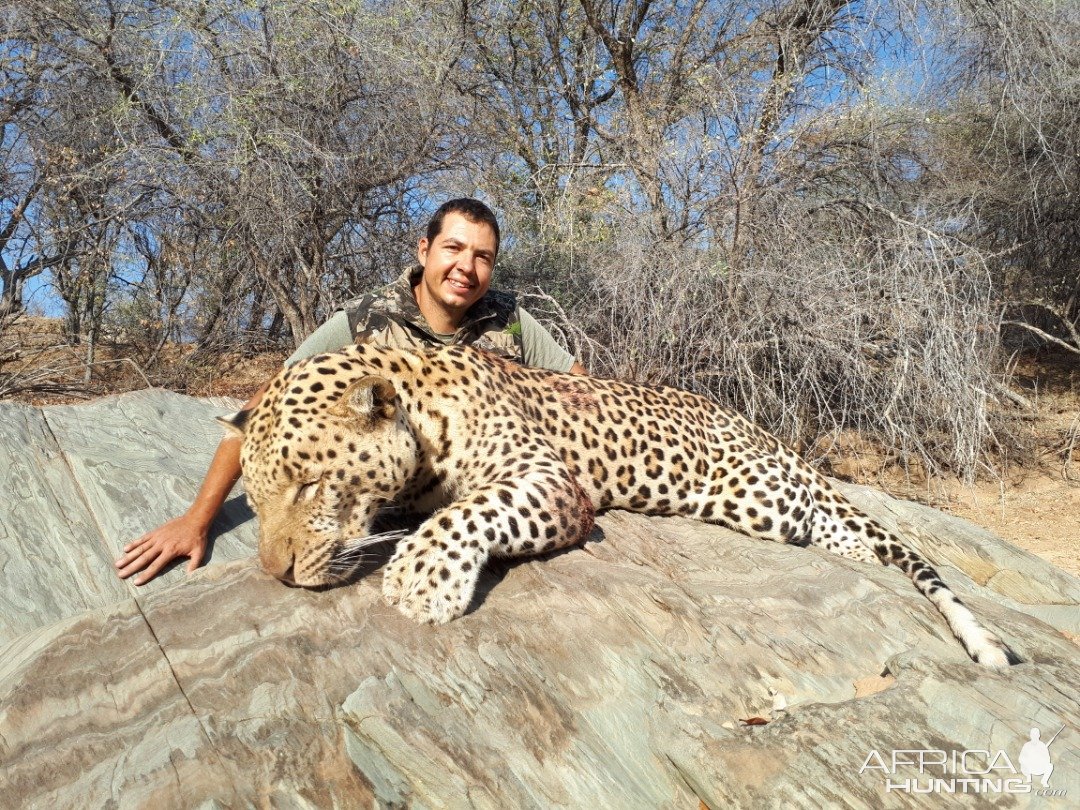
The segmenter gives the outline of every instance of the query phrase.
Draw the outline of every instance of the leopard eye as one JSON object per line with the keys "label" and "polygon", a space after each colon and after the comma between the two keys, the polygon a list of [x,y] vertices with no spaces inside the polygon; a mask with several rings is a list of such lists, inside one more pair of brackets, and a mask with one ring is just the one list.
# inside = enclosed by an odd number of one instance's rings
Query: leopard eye
{"label": "leopard eye", "polygon": [[301,501],[311,501],[316,497],[321,483],[321,479],[305,484],[299,487],[292,502],[297,503]]}

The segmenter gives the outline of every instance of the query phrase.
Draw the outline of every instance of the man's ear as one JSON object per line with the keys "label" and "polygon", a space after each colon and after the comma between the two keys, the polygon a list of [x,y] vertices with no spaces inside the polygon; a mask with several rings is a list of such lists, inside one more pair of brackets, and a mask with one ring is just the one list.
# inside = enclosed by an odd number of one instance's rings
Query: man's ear
{"label": "man's ear", "polygon": [[339,401],[331,408],[331,412],[344,417],[363,420],[384,419],[393,418],[396,413],[398,401],[397,393],[391,382],[385,378],[368,375],[353,383],[342,395]]}
{"label": "man's ear", "polygon": [[426,236],[419,240],[417,248],[417,258],[420,265],[425,267],[427,257],[430,247],[430,243]]}
{"label": "man's ear", "polygon": [[247,425],[251,412],[250,410],[241,410],[233,414],[221,417],[215,417],[215,421],[222,425],[232,433],[241,437],[245,435]]}

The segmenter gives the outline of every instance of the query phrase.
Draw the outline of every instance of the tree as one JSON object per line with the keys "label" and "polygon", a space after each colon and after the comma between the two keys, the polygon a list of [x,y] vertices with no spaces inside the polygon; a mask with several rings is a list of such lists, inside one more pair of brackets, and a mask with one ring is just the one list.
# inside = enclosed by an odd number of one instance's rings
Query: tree
{"label": "tree", "polygon": [[[195,218],[229,248],[227,273],[249,280],[246,288],[267,293],[297,342],[311,332],[339,290],[339,281],[358,271],[328,258],[381,216],[388,195],[405,193],[423,172],[438,169],[454,148],[447,138],[441,86],[455,50],[454,35],[441,37],[430,28],[432,9],[403,3],[389,16],[365,4],[281,2],[260,4],[187,2],[123,4],[107,1],[87,3],[30,4],[14,17],[6,47],[41,54],[51,98],[66,109],[65,121],[79,123],[55,142],[63,145],[81,138],[84,122],[113,134],[124,156],[114,155],[109,164],[125,173],[101,192],[134,201],[158,224]],[[157,215],[172,208],[189,212],[180,218]]]}
{"label": "tree", "polygon": [[941,166],[937,192],[955,208],[966,211],[965,229],[969,239],[981,246],[994,273],[999,301],[1010,323],[1042,338],[1046,342],[1080,355],[1080,158],[1076,146],[1080,123],[1080,56],[1075,45],[1080,37],[1080,8],[1074,3],[1030,3],[1019,0],[990,5],[959,0],[958,30],[951,31],[959,59],[950,80],[960,88],[943,107],[932,134]]}
{"label": "tree", "polygon": [[917,50],[917,17],[887,3],[798,0],[776,4],[634,0],[469,4],[463,91],[475,100],[477,122],[490,121],[486,181],[528,239],[512,242],[507,262],[515,280],[555,291],[549,309],[598,371],[691,387],[725,400],[795,443],[806,443],[852,428],[869,432],[930,466],[974,472],[981,450],[1001,426],[982,391],[996,390],[994,318],[984,257],[951,230],[951,211],[927,196],[924,109],[876,80],[877,60],[887,48]]}

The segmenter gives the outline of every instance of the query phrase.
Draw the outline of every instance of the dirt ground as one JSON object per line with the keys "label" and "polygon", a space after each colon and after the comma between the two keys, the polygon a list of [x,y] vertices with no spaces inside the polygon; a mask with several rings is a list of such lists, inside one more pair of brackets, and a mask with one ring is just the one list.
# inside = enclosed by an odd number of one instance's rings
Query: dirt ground
{"label": "dirt ground", "polygon": [[925,500],[932,505],[985,527],[1006,540],[1049,561],[1076,576],[1080,576],[1080,391],[1051,393],[1041,398],[1038,421],[1032,427],[1041,444],[1037,462],[1026,469],[1013,465],[997,480],[982,480],[966,486],[956,481],[938,482],[938,495]]}
{"label": "dirt ground", "polygon": [[1018,365],[1014,381],[1016,389],[1036,408],[1027,424],[1028,457],[1023,465],[1015,463],[1000,465],[997,473],[968,484],[955,479],[914,480],[895,469],[873,469],[873,452],[869,458],[845,459],[832,465],[845,478],[880,488],[895,496],[918,501],[974,522],[1015,545],[1041,557],[1075,576],[1080,576],[1080,356],[1059,352],[1025,357]]}
{"label": "dirt ground", "polygon": [[1020,481],[979,482],[970,487],[957,487],[946,500],[933,504],[944,511],[963,517],[986,528],[1017,546],[1039,556],[1075,576],[1080,576],[1080,481],[1067,482],[1059,477],[1042,473],[1035,473],[1020,477]]}

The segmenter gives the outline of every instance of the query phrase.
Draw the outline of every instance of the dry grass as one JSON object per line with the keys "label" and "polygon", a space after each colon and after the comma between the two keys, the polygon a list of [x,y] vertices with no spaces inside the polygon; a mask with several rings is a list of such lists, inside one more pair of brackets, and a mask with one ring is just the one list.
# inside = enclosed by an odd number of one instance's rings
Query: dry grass
{"label": "dry grass", "polygon": [[1011,446],[1018,396],[1005,394],[1008,371],[999,352],[997,315],[990,294],[990,279],[975,254],[949,236],[930,236],[919,223],[897,223],[890,232],[865,238],[857,228],[824,232],[817,213],[792,208],[746,260],[737,266],[723,249],[697,249],[650,241],[637,222],[622,220],[604,240],[553,233],[518,258],[519,277],[552,292],[563,307],[551,301],[546,313],[593,370],[609,376],[672,385],[701,393],[733,408],[803,451],[857,433],[908,464],[921,465],[934,474],[955,473],[969,480],[991,465],[993,454]]}
{"label": "dry grass", "polygon": [[0,324],[0,399],[38,405],[78,402],[95,397],[152,387],[163,388],[195,396],[223,396],[246,399],[264,382],[279,370],[288,353],[281,351],[246,353],[238,351],[196,355],[191,346],[169,344],[162,349],[151,366],[143,366],[139,360],[145,353],[142,347],[119,341],[105,341],[96,345],[94,361],[88,367],[82,347],[65,342],[60,319],[21,316]]}

